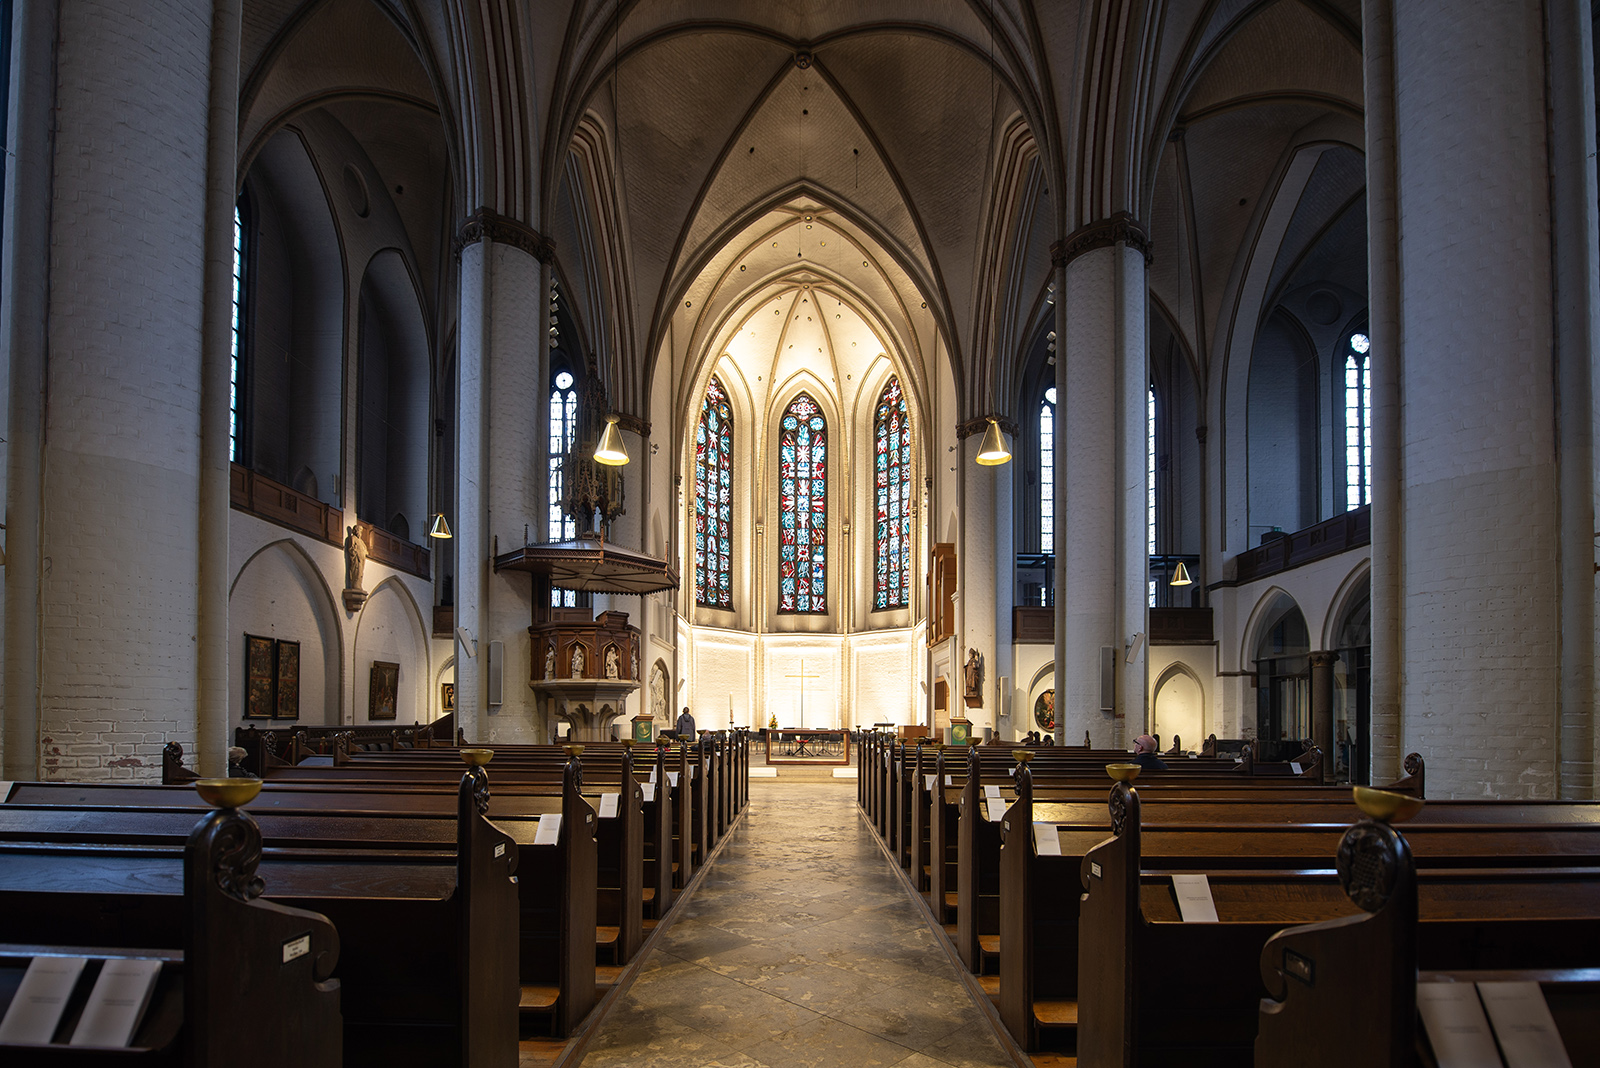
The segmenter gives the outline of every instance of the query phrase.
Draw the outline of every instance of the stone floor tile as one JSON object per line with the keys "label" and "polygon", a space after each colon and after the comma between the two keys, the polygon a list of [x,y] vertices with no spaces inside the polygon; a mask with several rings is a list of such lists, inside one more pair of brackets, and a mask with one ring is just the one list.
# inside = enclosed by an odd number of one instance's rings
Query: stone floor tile
{"label": "stone floor tile", "polygon": [[744,817],[607,1019],[582,1062],[583,1068],[856,1068],[983,1068],[1010,1064],[945,952],[857,812],[853,784],[755,781]]}

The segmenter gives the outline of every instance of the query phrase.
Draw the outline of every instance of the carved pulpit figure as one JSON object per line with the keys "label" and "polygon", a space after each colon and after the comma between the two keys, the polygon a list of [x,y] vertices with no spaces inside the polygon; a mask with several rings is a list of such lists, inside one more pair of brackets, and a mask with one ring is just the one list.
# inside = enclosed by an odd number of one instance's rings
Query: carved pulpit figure
{"label": "carved pulpit figure", "polygon": [[556,646],[553,641],[547,645],[545,658],[544,679],[554,679],[555,673]]}
{"label": "carved pulpit figure", "polygon": [[619,678],[620,665],[618,653],[615,646],[607,647],[605,655],[605,677],[609,679]]}
{"label": "carved pulpit figure", "polygon": [[586,673],[586,662],[585,651],[582,645],[573,645],[570,663],[571,669],[571,678],[583,678]]}

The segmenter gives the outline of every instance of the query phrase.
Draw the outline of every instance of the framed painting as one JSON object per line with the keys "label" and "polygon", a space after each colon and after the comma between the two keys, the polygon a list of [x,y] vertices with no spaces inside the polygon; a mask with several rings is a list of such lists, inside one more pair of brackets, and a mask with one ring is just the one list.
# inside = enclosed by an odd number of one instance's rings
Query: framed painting
{"label": "framed painting", "polygon": [[456,694],[456,684],[452,682],[441,683],[441,707],[443,715],[455,712]]}
{"label": "framed painting", "polygon": [[373,661],[371,667],[369,694],[369,720],[392,720],[396,718],[398,687],[399,663]]}
{"label": "framed painting", "polygon": [[275,719],[297,719],[299,714],[299,701],[300,642],[281,640],[275,643],[276,675]]}
{"label": "framed painting", "polygon": [[244,717],[248,719],[272,719],[275,711],[275,700],[274,639],[245,634],[245,698]]}
{"label": "framed painting", "polygon": [[1037,728],[1043,731],[1050,732],[1055,731],[1055,693],[1053,688],[1043,692],[1037,697],[1034,708],[1034,717]]}

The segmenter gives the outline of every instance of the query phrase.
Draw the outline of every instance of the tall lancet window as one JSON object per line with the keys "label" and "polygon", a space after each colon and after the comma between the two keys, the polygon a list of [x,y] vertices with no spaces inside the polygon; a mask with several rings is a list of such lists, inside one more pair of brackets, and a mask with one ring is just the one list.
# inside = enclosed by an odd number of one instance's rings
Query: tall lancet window
{"label": "tall lancet window", "polygon": [[780,494],[779,613],[827,613],[826,588],[827,488],[826,422],[817,403],[803,392],[789,405],[779,424]]}
{"label": "tall lancet window", "polygon": [[[561,369],[554,374],[549,402],[548,513],[547,539],[550,543],[576,539],[576,525],[559,504],[564,492],[565,459],[575,440],[577,407],[578,400],[574,377],[568,370]],[[552,605],[558,607],[576,607],[576,591],[552,589]]]}
{"label": "tall lancet window", "polygon": [[241,447],[242,428],[241,341],[243,322],[243,291],[244,261],[243,213],[240,205],[236,203],[234,222],[233,263],[233,293],[232,346],[230,368],[230,458],[235,462],[244,462]]}
{"label": "tall lancet window", "polygon": [[875,418],[875,610],[909,607],[911,537],[911,504],[912,482],[910,433],[906,406],[898,378],[892,375],[878,400]]}
{"label": "tall lancet window", "polygon": [[1347,511],[1370,503],[1371,485],[1370,456],[1371,450],[1369,337],[1363,333],[1353,333],[1348,339],[1346,348],[1344,401],[1345,413],[1346,477],[1346,505]]}
{"label": "tall lancet window", "polygon": [[695,508],[696,600],[699,605],[731,610],[732,445],[733,433],[731,410],[724,387],[714,376],[707,389],[696,437],[696,485]]}
{"label": "tall lancet window", "polygon": [[[1156,399],[1153,385],[1147,389],[1147,410],[1146,414],[1147,450],[1147,556],[1154,556],[1156,551]],[[1158,582],[1152,578],[1148,583],[1148,605],[1155,608],[1158,589]]]}
{"label": "tall lancet window", "polygon": [[1039,414],[1040,464],[1040,539],[1039,552],[1054,553],[1054,510],[1055,498],[1054,469],[1056,406],[1056,387],[1052,385],[1044,391]]}

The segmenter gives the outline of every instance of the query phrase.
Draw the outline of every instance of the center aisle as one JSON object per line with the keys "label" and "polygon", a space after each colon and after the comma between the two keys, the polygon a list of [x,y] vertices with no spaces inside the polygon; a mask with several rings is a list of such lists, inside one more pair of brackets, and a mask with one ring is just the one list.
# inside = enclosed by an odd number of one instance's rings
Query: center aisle
{"label": "center aisle", "polygon": [[582,1068],[732,1066],[780,1068],[1002,1066],[1010,1063],[931,930],[857,813],[853,781],[792,783],[755,779],[745,816],[684,910],[642,966],[639,976],[605,1021],[582,1061]]}

